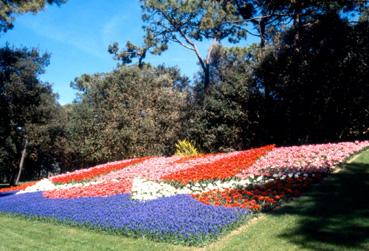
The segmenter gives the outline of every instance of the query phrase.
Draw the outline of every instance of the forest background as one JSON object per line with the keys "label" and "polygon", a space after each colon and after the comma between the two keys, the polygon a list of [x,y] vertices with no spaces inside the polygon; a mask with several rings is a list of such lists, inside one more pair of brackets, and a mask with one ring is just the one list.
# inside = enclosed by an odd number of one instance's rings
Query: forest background
{"label": "forest background", "polygon": [[[14,184],[22,180],[38,179],[56,173],[75,170],[110,161],[149,155],[173,155],[177,140],[189,139],[202,153],[239,150],[268,144],[289,145],[368,139],[369,131],[369,16],[368,1],[339,0],[335,1],[310,0],[306,1],[285,0],[281,1],[253,0],[208,0],[178,1],[141,0],[144,37],[139,45],[128,41],[124,46],[114,43],[106,49],[117,62],[117,67],[111,72],[81,75],[70,84],[78,92],[73,104],[60,105],[50,83],[39,80],[49,63],[50,55],[33,48],[17,48],[8,44],[0,49],[0,182]],[[66,0],[35,0],[29,1],[1,0],[0,5],[0,36],[13,27],[14,21],[18,14],[41,11],[47,4],[68,5]],[[154,66],[147,61],[148,55],[162,55],[173,43],[188,49],[188,55],[196,58],[199,70],[193,79],[184,75],[178,67]],[[259,37],[259,42],[241,47],[239,41],[246,40],[250,35]],[[212,41],[204,56],[199,49],[199,44],[204,41]]]}

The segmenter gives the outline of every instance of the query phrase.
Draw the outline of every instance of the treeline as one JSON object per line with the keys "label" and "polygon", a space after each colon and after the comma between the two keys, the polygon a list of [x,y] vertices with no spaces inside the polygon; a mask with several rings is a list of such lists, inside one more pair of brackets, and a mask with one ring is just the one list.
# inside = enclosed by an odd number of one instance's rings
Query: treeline
{"label": "treeline", "polygon": [[[16,184],[19,174],[23,180],[44,177],[51,173],[70,171],[109,161],[147,155],[170,155],[174,153],[175,142],[185,138],[191,140],[201,152],[212,152],[238,150],[272,143],[283,145],[365,139],[369,137],[369,30],[367,1],[234,1],[141,1],[144,12],[145,36],[142,47],[128,42],[125,48],[120,49],[118,44],[114,44],[108,49],[120,63],[113,72],[80,76],[71,85],[79,92],[74,104],[62,106],[58,104],[50,85],[38,80],[48,63],[48,54],[40,55],[38,51],[33,49],[7,47],[0,49],[0,140],[0,181]],[[148,53],[159,54],[167,49],[171,42],[178,42],[190,50],[199,60],[199,72],[192,81],[175,67],[153,66],[144,61]],[[244,47],[225,47],[221,45],[221,40],[229,38],[231,42],[238,42],[248,31],[244,24],[249,24],[260,37],[260,43]],[[212,39],[213,43],[204,57],[198,53],[196,43],[204,39]]]}

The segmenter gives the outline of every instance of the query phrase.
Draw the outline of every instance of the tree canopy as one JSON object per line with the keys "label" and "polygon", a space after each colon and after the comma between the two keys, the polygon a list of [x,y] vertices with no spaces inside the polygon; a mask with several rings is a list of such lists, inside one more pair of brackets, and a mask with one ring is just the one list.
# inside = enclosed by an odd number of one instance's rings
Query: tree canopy
{"label": "tree canopy", "polygon": [[186,87],[188,83],[187,78],[181,76],[176,68],[167,68],[162,66],[156,67],[147,65],[143,68],[122,66],[109,74],[84,75],[74,81],[73,86],[80,91],[79,101],[70,107],[68,133],[73,148],[78,150],[86,165],[103,162],[108,159],[117,160],[124,158],[146,155],[166,155],[174,153],[174,146],[180,135],[184,107],[186,103],[187,95]]}
{"label": "tree canopy", "polygon": [[[268,128],[269,135],[273,136],[275,141],[282,143],[330,141],[366,137],[368,126],[368,112],[369,104],[367,100],[369,89],[367,80],[368,76],[368,31],[368,22],[360,22],[355,25],[350,25],[348,21],[341,18],[335,13],[321,15],[313,25],[298,29],[294,27],[284,34],[283,38],[276,47],[277,49],[266,56],[261,65],[257,70],[257,76],[265,89],[269,90],[269,100],[266,106],[266,119],[265,124]],[[299,32],[300,42],[296,45],[294,40],[297,32]]]}
{"label": "tree canopy", "polygon": [[[140,46],[129,41],[122,49],[117,42],[113,44],[108,49],[120,63],[113,71],[104,73],[84,74],[76,78],[72,85],[78,93],[76,100],[71,104],[59,106],[50,84],[40,81],[39,76],[48,64],[49,56],[32,49],[5,47],[0,50],[0,117],[0,161],[0,180],[16,183],[24,165],[22,177],[31,178],[47,176],[49,172],[69,171],[109,161],[147,155],[172,155],[176,140],[187,139],[196,145],[201,152],[230,151],[268,144],[288,145],[362,139],[367,139],[369,135],[369,86],[368,82],[369,62],[369,39],[368,1],[356,1],[340,0],[334,1],[312,0],[306,1],[226,0],[141,0],[144,37]],[[200,69],[193,80],[183,75],[177,67],[152,66],[144,60],[148,54],[160,55],[174,43],[181,45],[197,58]],[[66,1],[0,1],[4,7],[0,13],[0,32],[11,28],[15,15],[29,11],[36,12],[49,3],[61,4]],[[250,33],[260,37],[260,42],[245,46],[237,42],[247,38]],[[200,53],[199,45],[203,42],[210,42],[205,56]],[[228,39],[228,48],[223,44]]]}
{"label": "tree canopy", "polygon": [[[204,0],[184,1],[176,1],[168,0],[164,1],[158,0],[141,0],[141,4],[143,12],[142,18],[144,22],[143,30],[145,31],[144,44],[141,48],[127,41],[126,48],[120,51],[117,43],[110,46],[109,51],[124,63],[131,63],[134,58],[138,58],[140,65],[148,52],[159,55],[168,48],[170,42],[177,43],[190,51],[196,56],[201,67],[204,73],[204,90],[208,90],[210,82],[209,67],[211,58],[210,55],[215,46],[221,41],[227,38],[229,42],[235,43],[246,37],[246,31],[243,26],[242,19],[236,12],[234,5],[229,1],[208,1]],[[207,55],[201,55],[197,43],[210,38],[213,42],[208,49]]]}
{"label": "tree canopy", "polygon": [[58,106],[56,102],[56,97],[53,93],[50,84],[41,82],[38,77],[43,72],[49,61],[49,55],[45,54],[41,54],[35,49],[29,50],[25,48],[16,49],[8,46],[0,49],[0,112],[2,115],[0,121],[0,138],[3,143],[0,147],[1,168],[11,183],[16,183],[19,179],[18,175],[23,167],[19,163],[20,159],[25,157],[22,153],[28,146],[36,144],[36,141],[41,141],[41,138],[37,136],[44,127],[57,115]]}

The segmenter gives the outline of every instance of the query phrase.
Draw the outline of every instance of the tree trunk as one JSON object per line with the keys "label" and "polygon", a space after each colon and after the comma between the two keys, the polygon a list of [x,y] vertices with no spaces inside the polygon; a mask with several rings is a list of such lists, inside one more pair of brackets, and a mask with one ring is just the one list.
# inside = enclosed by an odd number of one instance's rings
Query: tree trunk
{"label": "tree trunk", "polygon": [[18,173],[15,181],[15,185],[18,185],[19,181],[23,168],[24,162],[26,155],[26,150],[28,145],[28,141],[26,138],[25,142],[24,147],[22,151],[21,159],[19,164]]}
{"label": "tree trunk", "polygon": [[206,67],[204,69],[204,95],[206,96],[208,93],[210,85],[210,69],[209,64],[206,64]]}
{"label": "tree trunk", "polygon": [[266,41],[266,37],[265,26],[266,26],[265,21],[266,20],[262,19],[259,21],[259,25],[260,41],[260,48],[264,48],[265,46]]}
{"label": "tree trunk", "polygon": [[294,18],[294,24],[296,31],[296,33],[294,39],[294,45],[296,53],[299,53],[299,47],[298,49],[300,39],[301,27],[301,9],[302,8],[298,7]]}
{"label": "tree trunk", "polygon": [[204,97],[205,99],[207,95],[210,87],[210,81],[211,83],[210,76],[210,66],[212,59],[212,55],[213,51],[218,45],[218,39],[214,38],[211,45],[208,50],[207,56],[205,60],[201,62],[200,60],[200,63],[204,71]]}
{"label": "tree trunk", "polygon": [[14,186],[15,184],[15,172],[11,172],[11,173],[8,177],[8,182],[10,186]]}

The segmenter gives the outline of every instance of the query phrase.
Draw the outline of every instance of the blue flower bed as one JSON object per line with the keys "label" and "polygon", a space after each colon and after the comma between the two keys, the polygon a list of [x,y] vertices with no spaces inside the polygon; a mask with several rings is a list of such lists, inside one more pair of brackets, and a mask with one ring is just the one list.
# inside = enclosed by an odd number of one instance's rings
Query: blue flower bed
{"label": "blue flower bed", "polygon": [[91,226],[111,230],[117,230],[127,235],[140,236],[144,236],[155,239],[166,240],[190,244],[196,244],[203,243],[218,236],[224,231],[233,226],[251,212],[247,210],[235,208],[216,207],[199,202],[188,195],[180,195],[144,202],[134,201],[130,199],[128,194],[124,194],[107,197],[93,197],[73,199],[50,199],[44,198],[40,192],[16,195],[8,194],[5,196],[0,196],[0,212],[17,214],[34,217],[51,218],[60,221]]}

